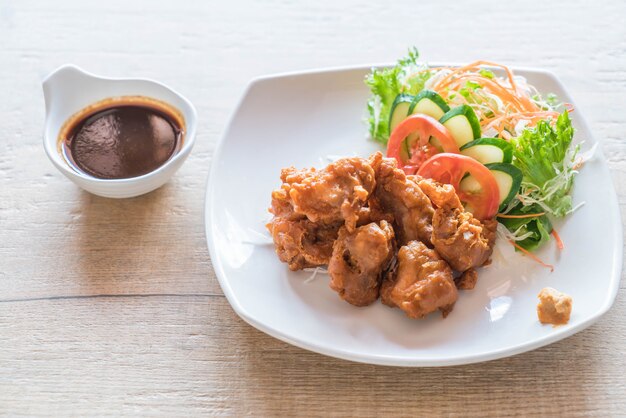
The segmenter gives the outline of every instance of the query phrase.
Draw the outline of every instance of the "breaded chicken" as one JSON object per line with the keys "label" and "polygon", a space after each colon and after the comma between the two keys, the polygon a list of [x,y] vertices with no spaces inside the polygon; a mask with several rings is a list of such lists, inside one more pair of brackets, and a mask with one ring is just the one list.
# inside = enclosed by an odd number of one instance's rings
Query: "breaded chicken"
{"label": "breaded chicken", "polygon": [[290,269],[294,271],[309,267],[314,267],[329,264],[333,246],[338,234],[341,223],[327,225],[313,223],[307,219],[291,220],[286,217],[276,217],[266,225],[273,238],[276,253],[281,261],[287,263]]}
{"label": "breaded chicken", "polygon": [[478,278],[478,272],[474,268],[470,268],[462,273],[459,277],[455,279],[455,283],[458,289],[463,290],[473,290],[476,285]]}
{"label": "breaded chicken", "polygon": [[417,241],[412,241],[399,249],[396,269],[387,276],[383,282],[381,289],[381,297],[384,304],[402,309],[410,318],[422,318],[438,309],[445,315],[450,312],[458,296],[457,290],[453,280],[452,270],[446,262],[440,258],[436,251],[427,247],[424,243]]}
{"label": "breaded chicken", "polygon": [[369,209],[364,207],[368,197],[373,190],[375,183],[373,170],[365,159],[354,158],[339,160],[322,170],[308,169],[298,170],[292,167],[281,170],[282,186],[273,191],[270,211],[275,217],[266,225],[273,238],[276,252],[282,262],[286,262],[291,270],[295,270],[328,264],[339,229],[344,223],[348,229],[353,230],[361,217],[369,217]]}
{"label": "breaded chicken", "polygon": [[359,213],[366,203],[375,186],[374,172],[367,160],[360,158],[344,158],[330,164],[325,168],[321,170],[310,169],[306,170],[297,170],[293,168],[284,169],[281,174],[283,184],[281,188],[288,196],[294,213],[303,215],[312,222],[331,224],[338,222],[344,222],[347,229],[352,232],[357,224]]}
{"label": "breaded chicken", "polygon": [[[331,279],[330,286],[343,299],[357,307],[372,304],[380,295],[384,304],[402,309],[410,318],[421,318],[439,309],[445,317],[451,311],[457,299],[457,288],[472,289],[478,276],[475,268],[485,264],[491,255],[495,239],[496,220],[480,222],[465,210],[453,187],[413,175],[407,175],[397,167],[396,159],[383,158],[382,153],[376,153],[367,160],[360,158],[341,159],[321,170],[288,168],[281,171],[282,187],[273,191],[270,211],[275,217],[266,225],[272,235],[277,255],[293,270],[326,265]],[[453,270],[461,272],[455,286]]]}
{"label": "breaded chicken", "polygon": [[397,168],[396,159],[383,158],[381,153],[377,153],[370,157],[370,162],[376,173],[376,188],[370,201],[370,208],[379,212],[390,214],[394,220],[393,225],[399,245],[404,245],[413,240],[419,240],[431,246],[433,207],[430,201],[415,181],[407,177],[403,171]]}
{"label": "breaded chicken", "polygon": [[453,269],[461,272],[483,265],[491,256],[495,242],[497,222],[493,220],[486,220],[482,222],[477,219],[470,213],[465,211],[453,187],[447,184],[442,184],[430,179],[415,177],[416,181],[421,189],[428,197],[436,208],[432,220],[432,231],[431,242],[441,257],[447,261]]}
{"label": "breaded chicken", "polygon": [[432,244],[442,258],[446,260],[454,270],[463,272],[471,268],[479,267],[487,262],[492,253],[495,242],[497,221],[493,220],[486,220],[482,223],[470,213],[457,209],[449,210],[438,207],[433,217]]}
{"label": "breaded chicken", "polygon": [[385,220],[379,223],[371,223],[361,226],[350,232],[344,226],[339,230],[339,234],[334,246],[328,269],[331,278],[330,287],[339,293],[340,297],[355,306],[366,306],[377,300],[383,273],[387,268],[394,254],[394,233],[390,225]]}
{"label": "breaded chicken", "polygon": [[422,192],[424,192],[431,202],[434,207],[451,210],[452,209],[464,209],[459,199],[453,186],[440,183],[432,179],[423,178],[415,175],[416,176],[409,176],[409,178],[418,184]]}

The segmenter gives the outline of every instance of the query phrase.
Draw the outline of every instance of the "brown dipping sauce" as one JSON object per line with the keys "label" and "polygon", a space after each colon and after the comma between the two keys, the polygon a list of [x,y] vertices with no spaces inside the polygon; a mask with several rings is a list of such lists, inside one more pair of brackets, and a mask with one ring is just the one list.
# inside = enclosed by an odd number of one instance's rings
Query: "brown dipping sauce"
{"label": "brown dipping sauce", "polygon": [[120,179],[136,177],[153,171],[165,163],[181,148],[184,134],[184,124],[182,115],[177,110],[162,102],[144,97],[135,96],[108,99],[94,104],[72,116],[65,124],[61,130],[59,141],[60,151],[71,166],[76,170],[97,178],[106,179]]}

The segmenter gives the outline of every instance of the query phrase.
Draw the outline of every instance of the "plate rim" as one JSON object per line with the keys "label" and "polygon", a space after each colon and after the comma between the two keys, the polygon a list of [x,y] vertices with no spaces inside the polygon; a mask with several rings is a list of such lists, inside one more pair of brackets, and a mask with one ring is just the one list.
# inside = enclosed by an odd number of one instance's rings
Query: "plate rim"
{"label": "plate rim", "polygon": [[[607,162],[601,147],[597,148],[594,158],[598,158],[609,172],[608,180],[611,187],[610,200],[609,204],[611,213],[622,227],[613,229],[617,244],[613,250],[613,262],[611,269],[610,288],[604,303],[597,312],[575,326],[568,328],[557,329],[551,333],[524,343],[497,349],[484,351],[468,355],[443,357],[439,359],[409,359],[401,357],[373,354],[364,354],[333,348],[294,338],[267,324],[256,320],[239,302],[233,292],[216,250],[215,240],[211,228],[213,218],[215,185],[213,180],[219,166],[214,162],[220,159],[224,145],[231,130],[234,121],[250,91],[256,84],[276,79],[330,73],[356,71],[365,71],[374,68],[391,67],[393,63],[328,67],[275,73],[258,76],[249,81],[228,119],[227,123],[218,140],[211,158],[211,166],[207,180],[204,207],[204,223],[205,237],[213,268],[224,295],[236,314],[250,325],[271,336],[294,346],[328,356],[359,363],[403,367],[434,367],[464,365],[494,360],[527,352],[553,343],[566,338],[591,326],[611,308],[616,298],[621,278],[623,251],[622,220],[613,179]],[[544,74],[571,98],[572,96],[554,72],[536,67],[511,66],[511,70]],[[581,127],[590,134],[587,140],[592,143],[600,144],[593,134],[583,114],[579,112],[576,118]],[[463,64],[444,62],[428,62],[428,66],[446,66],[457,67]]]}

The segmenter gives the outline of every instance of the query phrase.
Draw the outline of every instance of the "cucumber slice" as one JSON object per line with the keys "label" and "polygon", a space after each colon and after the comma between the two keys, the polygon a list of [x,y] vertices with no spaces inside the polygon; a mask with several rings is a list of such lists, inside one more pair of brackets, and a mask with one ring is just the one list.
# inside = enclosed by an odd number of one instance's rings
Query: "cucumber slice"
{"label": "cucumber slice", "polygon": [[408,111],[414,99],[414,96],[407,94],[400,94],[396,96],[396,97],[392,105],[390,114],[389,125],[389,136],[401,121],[402,122],[408,115]]}
{"label": "cucumber slice", "polygon": [[[419,114],[424,114],[432,117],[438,120],[447,112],[450,110],[444,99],[437,93],[431,90],[424,90],[416,95],[408,111],[408,115]],[[439,149],[439,151],[443,151],[440,143],[434,138],[430,138],[430,143]],[[415,134],[409,136],[409,140],[413,141],[417,138]]]}
{"label": "cucumber slice", "polygon": [[502,210],[515,196],[519,190],[521,185],[523,175],[520,169],[511,164],[505,163],[490,163],[485,166],[490,169],[496,179],[500,192],[500,210]]}
{"label": "cucumber slice", "polygon": [[447,112],[451,109],[450,108],[439,94],[431,90],[424,90],[415,96],[415,97],[408,110],[408,115],[417,114],[424,114],[432,117],[438,120]]}
{"label": "cucumber slice", "polygon": [[481,136],[480,124],[472,108],[468,105],[465,104],[452,109],[442,116],[439,122],[442,123],[448,129],[460,148],[466,144]]}
{"label": "cucumber slice", "polygon": [[498,138],[479,138],[460,147],[461,154],[469,156],[484,164],[495,163],[511,163],[513,150],[511,143]]}
{"label": "cucumber slice", "polygon": [[[494,176],[499,188],[500,196],[500,210],[504,209],[509,202],[513,199],[519,190],[522,179],[522,172],[516,167],[508,163],[492,163],[486,165]],[[460,189],[468,193],[478,193],[482,190],[480,185],[471,174],[462,179],[459,185]]]}
{"label": "cucumber slice", "polygon": [[475,180],[475,178],[468,174],[460,181],[459,187],[462,191],[473,194],[481,191],[481,186],[479,182]]}

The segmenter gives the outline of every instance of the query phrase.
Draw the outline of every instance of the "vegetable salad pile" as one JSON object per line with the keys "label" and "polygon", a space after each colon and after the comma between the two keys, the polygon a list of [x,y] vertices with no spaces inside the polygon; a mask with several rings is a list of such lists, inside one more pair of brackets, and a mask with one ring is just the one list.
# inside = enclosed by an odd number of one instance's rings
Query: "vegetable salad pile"
{"label": "vegetable salad pile", "polygon": [[576,172],[583,160],[577,156],[580,147],[571,145],[574,132],[568,113],[574,108],[561,102],[552,94],[542,95],[522,77],[516,76],[506,66],[482,60],[462,67],[431,67],[418,61],[418,51],[413,49],[393,67],[372,70],[365,81],[371,90],[371,96],[367,104],[370,135],[375,140],[387,146],[387,156],[396,158],[399,167],[409,174],[417,174],[453,185],[465,207],[480,219],[497,217],[501,234],[514,246],[543,264],[538,258],[530,253],[554,237],[559,249],[564,246],[549,220],[569,215],[574,209],[570,193]]}

